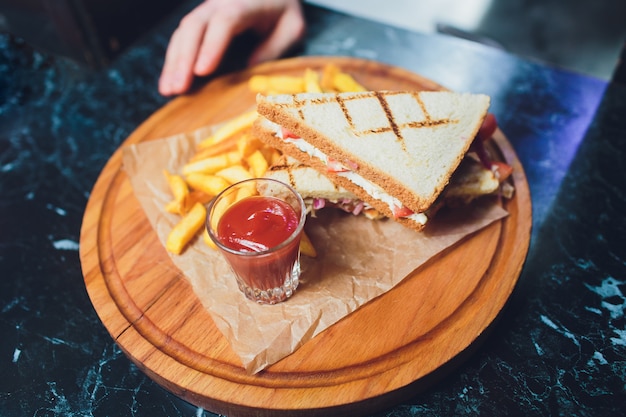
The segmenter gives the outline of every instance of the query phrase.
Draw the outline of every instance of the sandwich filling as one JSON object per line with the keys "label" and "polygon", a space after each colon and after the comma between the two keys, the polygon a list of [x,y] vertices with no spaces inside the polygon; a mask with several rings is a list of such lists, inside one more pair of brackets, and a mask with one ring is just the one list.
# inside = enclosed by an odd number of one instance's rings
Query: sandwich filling
{"label": "sandwich filling", "polygon": [[396,217],[401,218],[407,218],[419,224],[424,225],[428,219],[425,213],[416,213],[404,208],[400,200],[385,192],[382,188],[358,174],[353,169],[330,158],[324,153],[301,138],[297,137],[290,133],[286,135],[283,131],[282,127],[275,123],[270,122],[276,133],[276,136],[282,140],[295,146],[301,151],[306,153],[310,156],[316,158],[326,165],[332,172],[347,179],[362,189],[373,198],[381,201],[388,205],[392,213],[397,214]]}

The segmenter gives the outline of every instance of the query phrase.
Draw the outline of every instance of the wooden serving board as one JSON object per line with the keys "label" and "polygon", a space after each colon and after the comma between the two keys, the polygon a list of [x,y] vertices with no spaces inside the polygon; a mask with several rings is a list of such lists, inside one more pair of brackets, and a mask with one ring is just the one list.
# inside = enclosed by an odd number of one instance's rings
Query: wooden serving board
{"label": "wooden serving board", "polygon": [[[523,169],[513,149],[499,130],[494,138],[503,158],[514,167],[515,197],[504,203],[509,213],[508,217],[478,232],[437,256],[390,291],[359,309],[306,343],[292,354],[256,375],[246,374],[240,361],[197,298],[183,275],[172,263],[146,218],[121,167],[121,150],[117,150],[106,165],[95,185],[87,206],[81,231],[80,254],[86,286],[94,307],[111,335],[132,361],[159,384],[187,401],[214,412],[230,415],[325,415],[366,414],[394,405],[437,380],[467,355],[487,331],[507,301],[519,277],[529,246],[531,222],[530,194]],[[302,74],[305,68],[318,69],[332,61],[371,89],[442,89],[436,83],[402,69],[375,62],[351,58],[305,57],[264,64],[251,70],[215,79],[196,93],[175,99],[151,116],[124,142],[123,146],[165,137],[223,121],[240,113],[254,104],[254,94],[248,90],[247,81],[252,74]]]}

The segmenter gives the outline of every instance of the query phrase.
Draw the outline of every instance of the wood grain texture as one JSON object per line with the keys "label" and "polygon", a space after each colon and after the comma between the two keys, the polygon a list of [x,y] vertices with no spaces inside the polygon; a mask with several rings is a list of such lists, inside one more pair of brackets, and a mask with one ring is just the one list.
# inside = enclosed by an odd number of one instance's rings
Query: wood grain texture
{"label": "wood grain texture", "polygon": [[[327,415],[368,414],[403,400],[447,372],[475,346],[501,311],[516,284],[528,250],[531,222],[530,196],[523,168],[502,132],[498,131],[495,138],[497,147],[504,159],[514,166],[515,198],[504,203],[510,216],[482,230],[435,257],[392,290],[362,307],[299,348],[296,352],[256,375],[247,374],[180,271],[173,265],[135,198],[126,174],[121,169],[121,150],[117,150],[106,165],[96,183],[86,208],[81,233],[80,255],[86,287],[94,307],[110,334],[133,362],[154,380],[175,394],[207,410],[228,415]],[[254,104],[254,94],[248,90],[246,83],[251,74],[301,74],[306,67],[319,69],[332,60],[370,89],[442,89],[436,83],[402,69],[375,62],[351,58],[307,57],[279,61],[216,79],[194,94],[175,99],[147,119],[125,142],[122,146],[169,136],[219,122],[238,114]]]}

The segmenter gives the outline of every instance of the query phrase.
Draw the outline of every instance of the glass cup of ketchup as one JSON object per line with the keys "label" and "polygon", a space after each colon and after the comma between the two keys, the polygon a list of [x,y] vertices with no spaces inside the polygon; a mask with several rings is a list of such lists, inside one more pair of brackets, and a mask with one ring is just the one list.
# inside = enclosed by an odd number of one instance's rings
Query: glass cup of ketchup
{"label": "glass cup of ketchup", "polygon": [[291,186],[275,180],[263,178],[257,178],[235,183],[216,196],[209,205],[206,225],[209,236],[222,253],[234,273],[239,288],[247,298],[262,304],[274,304],[285,300],[293,294],[299,284],[300,270],[300,251],[299,246],[306,216],[305,206],[302,198]]}

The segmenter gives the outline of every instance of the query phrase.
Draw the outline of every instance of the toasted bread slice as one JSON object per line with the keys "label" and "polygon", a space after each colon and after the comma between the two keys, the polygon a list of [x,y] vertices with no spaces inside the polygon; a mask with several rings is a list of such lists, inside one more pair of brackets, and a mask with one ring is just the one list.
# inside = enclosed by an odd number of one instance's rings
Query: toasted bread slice
{"label": "toasted bread slice", "polygon": [[[307,207],[307,211],[314,215],[318,210],[329,207],[336,208],[356,215],[363,214],[374,221],[385,217],[376,210],[342,187],[336,185],[328,177],[290,157],[284,155],[266,172],[265,176],[291,185],[303,198]],[[501,184],[494,172],[485,168],[479,161],[472,157],[466,156],[452,176],[450,181],[439,201],[436,208],[443,206],[458,206],[468,204],[475,199],[482,196],[495,194],[499,192]],[[404,223],[413,228],[419,228],[419,225],[411,224],[411,219],[406,219]],[[433,215],[436,210],[431,206],[428,212],[429,217]]]}
{"label": "toasted bread slice", "polygon": [[265,177],[288,183],[301,195],[307,207],[307,212],[315,216],[317,210],[330,207],[337,208],[355,215],[363,214],[371,219],[378,219],[383,217],[381,214],[344,188],[333,183],[328,177],[290,157],[284,156],[265,172]]}
{"label": "toasted bread slice", "polygon": [[[345,188],[381,212],[417,230],[421,230],[428,219],[424,214],[439,196],[468,150],[487,112],[490,100],[488,96],[477,94],[463,94],[448,92],[401,92],[382,91],[354,93],[306,93],[290,95],[257,96],[257,110],[262,117],[255,122],[255,133],[261,140],[329,176],[333,182]],[[414,214],[409,216],[399,215],[405,208]]]}
{"label": "toasted bread slice", "polygon": [[356,199],[357,197],[344,188],[335,184],[326,176],[311,167],[301,164],[298,160],[283,155],[275,164],[271,166],[265,174],[265,177],[271,178],[289,184],[301,195],[303,199],[312,198],[321,198],[331,200],[352,199]]}

